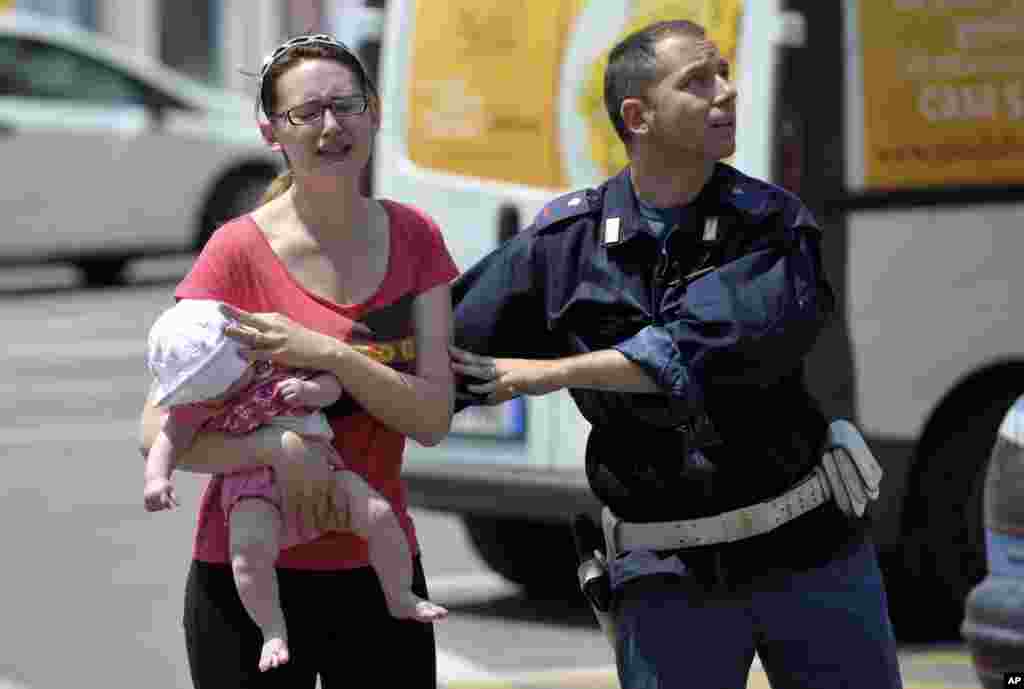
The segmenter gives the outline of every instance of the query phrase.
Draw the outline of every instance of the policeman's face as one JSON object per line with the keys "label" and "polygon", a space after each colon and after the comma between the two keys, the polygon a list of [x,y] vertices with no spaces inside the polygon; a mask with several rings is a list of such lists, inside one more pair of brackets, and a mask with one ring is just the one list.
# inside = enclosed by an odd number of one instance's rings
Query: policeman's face
{"label": "policeman's face", "polygon": [[[379,122],[376,104],[370,96],[370,105],[364,113],[351,115],[335,115],[331,109],[326,109],[318,120],[308,124],[293,124],[285,117],[274,118],[272,136],[286,156],[292,170],[296,175],[305,177],[347,175],[358,178],[368,161]],[[309,103],[328,103],[333,99],[363,94],[358,77],[348,66],[328,58],[311,58],[302,60],[279,76],[274,86],[278,111],[282,113],[293,107]]]}
{"label": "policeman's face", "polygon": [[735,149],[735,88],[729,80],[729,67],[713,42],[704,38],[685,36],[667,36],[656,45],[658,73],[646,96],[644,118],[648,126],[646,138],[652,151],[662,154],[680,155],[700,161],[718,160],[732,155]]}

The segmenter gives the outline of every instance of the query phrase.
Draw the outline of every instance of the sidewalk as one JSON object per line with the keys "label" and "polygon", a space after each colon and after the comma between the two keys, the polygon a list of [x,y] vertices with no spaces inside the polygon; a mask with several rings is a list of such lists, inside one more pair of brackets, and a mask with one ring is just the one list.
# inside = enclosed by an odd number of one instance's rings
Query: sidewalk
{"label": "sidewalk", "polygon": [[[905,689],[980,689],[981,685],[976,676],[968,654],[961,650],[940,651],[926,650],[901,652],[901,666]],[[445,689],[619,689],[614,666],[573,670],[545,671],[498,678],[458,680],[439,685]],[[759,664],[755,662],[746,689],[771,689],[767,679]]]}

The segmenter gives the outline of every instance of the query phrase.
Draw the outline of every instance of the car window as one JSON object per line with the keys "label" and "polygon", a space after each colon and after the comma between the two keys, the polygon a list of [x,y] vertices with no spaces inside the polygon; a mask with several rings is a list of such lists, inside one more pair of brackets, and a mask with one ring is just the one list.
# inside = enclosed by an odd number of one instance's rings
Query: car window
{"label": "car window", "polygon": [[146,88],[133,78],[105,64],[63,48],[34,40],[0,36],[0,94],[37,98],[70,100],[121,105],[142,105],[145,101]]}
{"label": "car window", "polygon": [[0,37],[0,96],[7,95],[27,95],[28,86],[20,74],[20,70],[16,60],[17,55],[16,44],[14,40],[6,37]]}

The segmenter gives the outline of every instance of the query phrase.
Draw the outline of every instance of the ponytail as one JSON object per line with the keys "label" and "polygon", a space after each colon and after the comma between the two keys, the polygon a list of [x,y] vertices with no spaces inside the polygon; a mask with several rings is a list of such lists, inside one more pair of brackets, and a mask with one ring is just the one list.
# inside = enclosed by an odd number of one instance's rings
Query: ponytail
{"label": "ponytail", "polygon": [[285,193],[291,187],[293,182],[293,178],[291,170],[285,170],[276,177],[268,186],[260,200],[259,205],[263,205]]}

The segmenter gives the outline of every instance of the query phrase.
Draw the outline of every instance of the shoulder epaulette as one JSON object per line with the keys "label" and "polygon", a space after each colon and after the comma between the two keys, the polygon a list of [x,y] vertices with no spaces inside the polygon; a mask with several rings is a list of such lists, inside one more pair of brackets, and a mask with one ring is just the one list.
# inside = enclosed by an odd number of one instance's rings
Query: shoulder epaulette
{"label": "shoulder epaulette", "polygon": [[564,221],[596,211],[593,190],[579,190],[562,196],[551,201],[542,208],[533,221],[534,228],[541,230]]}

